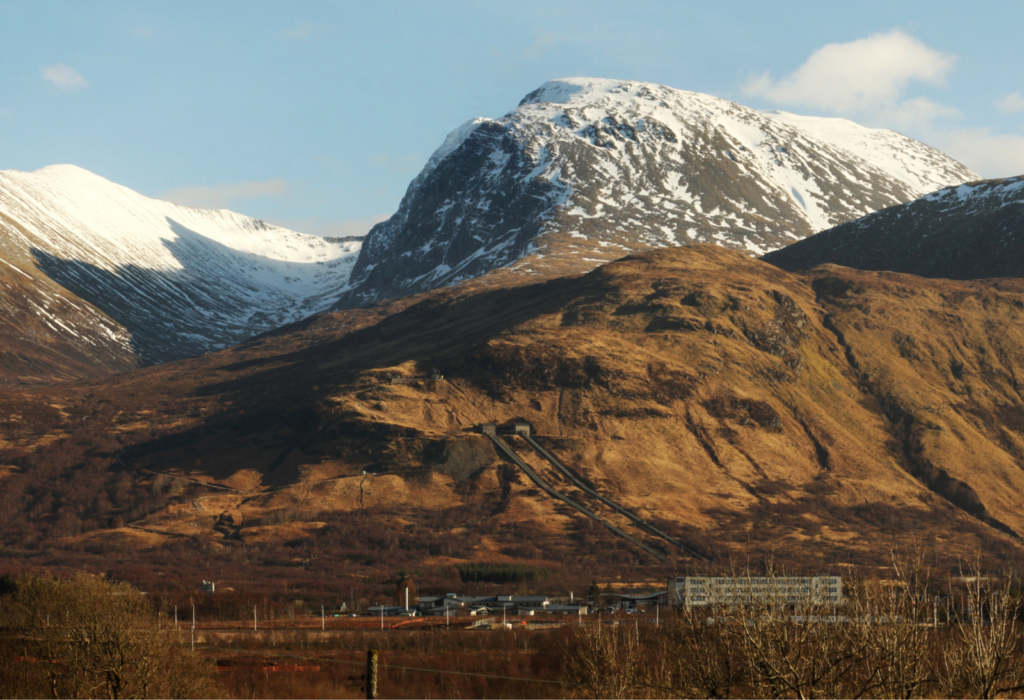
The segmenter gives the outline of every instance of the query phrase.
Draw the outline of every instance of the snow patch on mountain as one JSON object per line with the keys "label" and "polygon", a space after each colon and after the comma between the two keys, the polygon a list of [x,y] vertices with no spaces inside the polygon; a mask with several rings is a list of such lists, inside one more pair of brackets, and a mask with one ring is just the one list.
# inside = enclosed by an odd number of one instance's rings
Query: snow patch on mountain
{"label": "snow patch on mountain", "polygon": [[226,210],[200,210],[151,199],[75,166],[57,165],[32,172],[0,171],[0,250],[7,261],[20,260],[20,267],[45,276],[96,307],[127,329],[133,349],[145,362],[165,361],[217,349],[327,309],[344,289],[362,243],[358,241],[331,241],[281,228]]}

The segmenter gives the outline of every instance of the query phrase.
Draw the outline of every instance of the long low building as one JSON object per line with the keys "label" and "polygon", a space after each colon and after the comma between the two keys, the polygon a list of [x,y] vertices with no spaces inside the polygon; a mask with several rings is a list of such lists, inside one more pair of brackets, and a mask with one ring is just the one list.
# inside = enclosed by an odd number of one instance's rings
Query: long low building
{"label": "long low building", "polygon": [[778,605],[837,605],[843,603],[842,576],[820,575],[816,576],[785,576],[769,577],[747,576],[732,577],[684,576],[670,579],[668,585],[668,596],[670,604],[677,607],[687,607],[713,605],[773,604]]}

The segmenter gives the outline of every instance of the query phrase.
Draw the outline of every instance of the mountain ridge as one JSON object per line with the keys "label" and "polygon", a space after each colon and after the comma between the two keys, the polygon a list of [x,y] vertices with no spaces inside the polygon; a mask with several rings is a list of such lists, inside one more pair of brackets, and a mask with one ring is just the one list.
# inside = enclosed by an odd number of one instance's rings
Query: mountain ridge
{"label": "mountain ridge", "polygon": [[975,279],[1024,276],[1024,176],[1012,178],[979,181],[940,190],[908,203],[888,208],[828,230],[763,256],[764,260],[788,270],[806,269],[824,264],[836,264],[864,270],[888,270],[922,276],[955,279]]}
{"label": "mountain ridge", "polygon": [[890,131],[866,128],[845,120],[759,112],[719,98],[647,83],[581,78],[550,81],[526,96],[515,109],[499,119],[471,119],[450,134],[410,185],[396,214],[370,231],[352,273],[351,286],[336,308],[350,307],[470,278],[501,266],[514,265],[525,273],[555,275],[583,271],[631,252],[695,242],[711,242],[760,254],[831,226],[890,205],[915,199],[929,190],[974,179],[979,176],[934,149]]}
{"label": "mountain ridge", "polygon": [[344,287],[361,241],[331,241],[290,231],[226,210],[200,210],[151,199],[75,166],[58,164],[31,173],[0,171],[0,270],[10,291],[4,296],[14,315],[8,317],[8,342],[40,348],[31,335],[15,328],[51,329],[46,344],[76,356],[89,353],[109,370],[182,358],[229,345],[327,308]]}

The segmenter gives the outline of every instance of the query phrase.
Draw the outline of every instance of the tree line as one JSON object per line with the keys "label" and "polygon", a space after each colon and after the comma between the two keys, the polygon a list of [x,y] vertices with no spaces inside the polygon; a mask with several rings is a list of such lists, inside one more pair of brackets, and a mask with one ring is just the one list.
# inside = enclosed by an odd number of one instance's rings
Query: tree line
{"label": "tree line", "polygon": [[80,573],[68,578],[48,575],[24,575],[14,579],[5,576],[0,591],[0,697],[94,698],[161,697],[174,698],[211,697],[217,693],[212,665],[184,645],[181,634],[165,616],[158,615],[142,592],[125,583],[116,583],[101,577]]}
{"label": "tree line", "polygon": [[[585,697],[814,698],[1020,697],[1024,692],[1024,630],[1018,618],[1022,606],[1018,582],[1012,575],[984,576],[978,567],[954,581],[942,582],[933,577],[918,557],[912,562],[894,559],[895,576],[887,580],[846,580],[845,603],[839,606],[817,602],[810,595],[803,602],[773,598],[770,593],[755,599],[716,600],[663,616],[659,627],[620,622],[579,626],[568,639],[563,657],[564,676],[576,695]],[[767,591],[783,589],[770,584],[776,573],[769,566]]]}

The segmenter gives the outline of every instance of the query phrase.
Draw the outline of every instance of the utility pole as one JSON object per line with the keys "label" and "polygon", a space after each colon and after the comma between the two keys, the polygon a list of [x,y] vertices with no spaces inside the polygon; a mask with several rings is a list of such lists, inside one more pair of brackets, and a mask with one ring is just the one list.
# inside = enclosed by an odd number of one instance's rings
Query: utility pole
{"label": "utility pole", "polygon": [[174,608],[174,619],[176,631],[178,628],[178,616],[177,605],[175,605]]}
{"label": "utility pole", "polygon": [[192,605],[192,614],[191,637],[191,649],[194,653],[195,635],[195,628],[196,624],[195,613],[195,607],[193,602]]}
{"label": "utility pole", "polygon": [[407,585],[405,588],[405,610],[408,614],[409,610],[409,589]]}
{"label": "utility pole", "polygon": [[661,605],[656,602],[656,628],[661,626],[660,625],[660,606]]}

